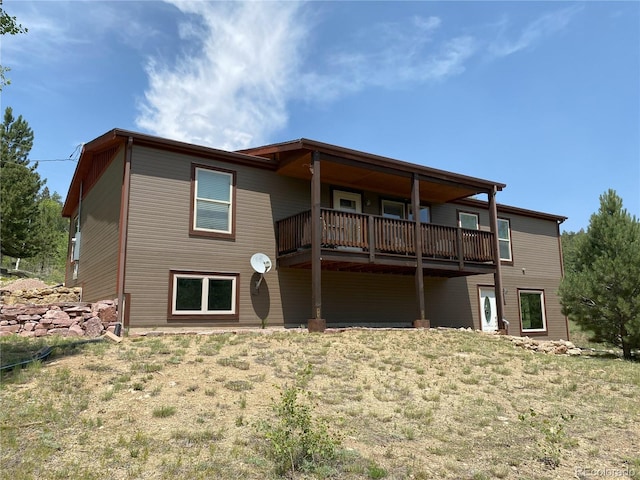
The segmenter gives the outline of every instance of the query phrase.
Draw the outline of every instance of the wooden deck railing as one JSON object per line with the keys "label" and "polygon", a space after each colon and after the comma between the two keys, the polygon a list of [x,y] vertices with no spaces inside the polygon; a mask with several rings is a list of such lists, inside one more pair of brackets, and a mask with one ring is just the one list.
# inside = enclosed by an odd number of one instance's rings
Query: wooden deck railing
{"label": "wooden deck railing", "polygon": [[[321,209],[322,221],[321,243],[323,248],[339,248],[367,252],[374,254],[391,254],[415,256],[416,252],[414,228],[415,224],[411,221],[386,218],[378,216],[339,211],[330,209]],[[494,262],[493,236],[492,232],[421,223],[422,251],[423,257],[468,262]],[[311,247],[311,211],[305,211],[276,222],[278,245],[278,256]]]}

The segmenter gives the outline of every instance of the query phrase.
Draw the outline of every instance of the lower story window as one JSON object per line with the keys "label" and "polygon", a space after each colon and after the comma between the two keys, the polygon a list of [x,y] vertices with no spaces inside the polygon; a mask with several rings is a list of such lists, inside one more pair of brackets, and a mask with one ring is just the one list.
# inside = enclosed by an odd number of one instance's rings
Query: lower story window
{"label": "lower story window", "polygon": [[521,323],[523,333],[530,332],[546,332],[547,328],[546,324],[545,311],[544,292],[539,290],[519,290],[519,296]]}
{"label": "lower story window", "polygon": [[172,317],[177,318],[193,317],[219,319],[237,319],[238,313],[238,307],[237,284],[238,274],[217,273],[178,272],[172,271],[171,276],[171,301],[170,312]]}

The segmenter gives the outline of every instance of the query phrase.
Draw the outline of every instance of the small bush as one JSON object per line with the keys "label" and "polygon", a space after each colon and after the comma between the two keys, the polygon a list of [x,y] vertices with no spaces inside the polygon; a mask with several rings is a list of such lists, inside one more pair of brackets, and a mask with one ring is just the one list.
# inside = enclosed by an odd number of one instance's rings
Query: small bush
{"label": "small bush", "polygon": [[157,418],[164,418],[169,417],[175,414],[176,412],[176,408],[172,406],[163,406],[153,410],[153,416]]}
{"label": "small bush", "polygon": [[305,393],[300,384],[306,384],[311,369],[307,367],[302,374],[298,376],[294,385],[287,385],[282,388],[279,402],[275,402],[272,406],[276,418],[271,421],[262,421],[257,426],[259,432],[266,441],[266,448],[268,456],[274,461],[277,474],[282,475],[288,472],[301,471],[312,471],[320,469],[328,464],[335,458],[340,441],[331,437],[328,431],[327,422],[313,418],[312,407],[307,403],[300,402],[299,397]]}

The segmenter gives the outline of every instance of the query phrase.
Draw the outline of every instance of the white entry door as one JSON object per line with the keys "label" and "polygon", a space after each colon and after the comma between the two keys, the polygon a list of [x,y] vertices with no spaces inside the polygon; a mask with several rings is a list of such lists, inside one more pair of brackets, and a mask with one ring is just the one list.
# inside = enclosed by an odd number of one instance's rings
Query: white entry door
{"label": "white entry door", "polygon": [[[363,225],[363,218],[360,216],[351,216],[351,217],[339,219],[335,224],[327,225],[328,229],[328,237],[334,239],[337,245],[336,248],[340,250],[353,251],[362,251],[361,247],[355,245],[361,245]],[[362,212],[362,197],[359,193],[337,190],[333,190],[333,208],[340,211],[361,214]]]}
{"label": "white entry door", "polygon": [[479,295],[480,315],[482,331],[492,332],[497,330],[497,311],[495,293],[495,289],[492,287],[479,287]]}

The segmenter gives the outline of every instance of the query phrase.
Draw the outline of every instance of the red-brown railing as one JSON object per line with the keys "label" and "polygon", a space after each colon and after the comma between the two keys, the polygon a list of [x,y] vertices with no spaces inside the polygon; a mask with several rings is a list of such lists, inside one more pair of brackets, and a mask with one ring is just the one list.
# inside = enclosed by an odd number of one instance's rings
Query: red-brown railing
{"label": "red-brown railing", "polygon": [[375,250],[387,253],[408,254],[415,255],[415,246],[414,223],[410,221],[373,216],[372,215],[374,228],[374,242]]}
{"label": "red-brown railing", "polygon": [[278,221],[276,223],[276,228],[278,248],[278,254],[290,252],[311,246],[311,211],[305,211]]}
{"label": "red-brown railing", "polygon": [[[348,248],[354,251],[367,251],[371,254],[395,254],[415,256],[415,225],[412,221],[386,218],[378,216],[346,212],[322,208],[321,213],[321,243],[323,248]],[[493,234],[489,232],[424,223],[421,224],[422,250],[423,257],[449,260],[475,262],[494,262]],[[311,211],[306,211],[276,222],[279,255],[310,247],[311,243]]]}

